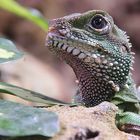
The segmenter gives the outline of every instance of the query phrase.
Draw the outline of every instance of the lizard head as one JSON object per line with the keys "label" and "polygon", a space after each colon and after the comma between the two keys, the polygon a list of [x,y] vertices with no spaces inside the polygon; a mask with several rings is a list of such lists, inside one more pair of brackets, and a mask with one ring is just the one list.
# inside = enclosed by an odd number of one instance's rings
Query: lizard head
{"label": "lizard head", "polygon": [[[125,32],[120,29],[115,25],[113,20],[111,16],[107,13],[103,11],[99,10],[93,10],[82,14],[78,13],[79,14],[74,14],[53,20],[48,32],[47,39],[46,43],[50,50],[68,63],[73,69],[76,75],[79,80],[81,86],[81,92],[85,92],[82,95],[83,101],[87,95],[85,95],[87,91],[90,93],[94,92],[94,97],[90,96],[88,97],[93,99],[96,95],[94,102],[95,104],[100,102],[103,100],[107,100],[117,92],[125,85],[128,78],[129,73],[132,59],[131,48],[128,37]],[[102,97],[99,97],[99,94],[102,95]]]}

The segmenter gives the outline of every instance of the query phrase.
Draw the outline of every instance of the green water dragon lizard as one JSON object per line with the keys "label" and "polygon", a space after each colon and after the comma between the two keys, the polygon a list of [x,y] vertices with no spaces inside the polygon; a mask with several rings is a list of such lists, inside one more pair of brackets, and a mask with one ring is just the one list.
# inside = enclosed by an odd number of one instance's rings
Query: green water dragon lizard
{"label": "green water dragon lizard", "polygon": [[72,14],[61,18],[55,19],[51,21],[51,25],[48,32],[46,41],[46,45],[49,49],[52,52],[60,58],[68,63],[73,69],[79,82],[79,89],[77,93],[75,98],[77,102],[79,102],[87,107],[91,107],[99,104],[104,101],[108,101],[112,102],[118,106],[120,110],[116,116],[116,123],[119,129],[133,134],[140,135],[140,96],[133,81],[131,72],[132,66],[134,59],[134,54],[131,50],[132,46],[126,33],[116,26],[111,16],[107,13],[103,11],[99,10],[93,10],[81,14],[79,13]]}

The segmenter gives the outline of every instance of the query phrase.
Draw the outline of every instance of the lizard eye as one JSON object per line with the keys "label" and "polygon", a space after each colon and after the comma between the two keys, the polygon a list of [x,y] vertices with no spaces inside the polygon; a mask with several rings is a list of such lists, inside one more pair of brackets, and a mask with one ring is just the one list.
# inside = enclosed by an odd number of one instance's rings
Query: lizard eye
{"label": "lizard eye", "polygon": [[90,25],[89,23],[88,26],[90,29],[91,31],[91,28],[93,32],[94,31],[99,34],[105,34],[109,33],[110,29],[111,29],[111,25],[110,24],[106,19],[106,18],[101,15],[97,14],[99,15],[95,15],[90,21]]}
{"label": "lizard eye", "polygon": [[91,21],[91,26],[96,29],[101,29],[106,27],[107,23],[107,22],[102,16],[98,15],[97,15],[93,17]]}

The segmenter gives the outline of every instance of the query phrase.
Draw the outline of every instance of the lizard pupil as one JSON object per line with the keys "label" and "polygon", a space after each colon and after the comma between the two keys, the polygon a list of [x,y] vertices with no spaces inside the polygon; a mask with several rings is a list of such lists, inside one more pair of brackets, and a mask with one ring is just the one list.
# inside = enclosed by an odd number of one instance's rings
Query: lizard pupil
{"label": "lizard pupil", "polygon": [[96,29],[100,29],[104,28],[107,24],[106,20],[101,16],[98,15],[94,17],[93,18],[91,21],[91,23],[92,27]]}

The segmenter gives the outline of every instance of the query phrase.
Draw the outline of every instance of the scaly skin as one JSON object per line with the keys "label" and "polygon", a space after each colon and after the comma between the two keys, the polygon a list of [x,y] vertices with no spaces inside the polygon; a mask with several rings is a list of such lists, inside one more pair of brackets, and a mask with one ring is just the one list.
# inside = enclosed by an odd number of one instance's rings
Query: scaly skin
{"label": "scaly skin", "polygon": [[67,16],[53,20],[47,36],[46,46],[48,47],[50,51],[57,55],[61,59],[66,61],[73,69],[79,82],[79,90],[76,96],[76,101],[81,103],[88,107],[94,106],[104,101],[109,101],[114,103],[120,108],[120,112],[116,115],[116,122],[119,128],[124,131],[136,134],[140,134],[140,116],[137,114],[140,114],[140,101],[137,96],[137,92],[134,83],[132,79],[130,70],[132,69],[133,58],[131,50],[131,45],[129,41],[128,37],[125,32],[120,29],[115,25],[113,20],[111,16],[107,13],[103,11],[97,10],[93,10],[82,14],[78,13]]}

